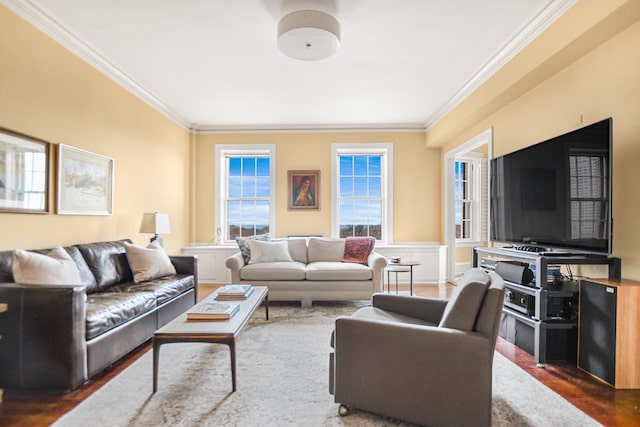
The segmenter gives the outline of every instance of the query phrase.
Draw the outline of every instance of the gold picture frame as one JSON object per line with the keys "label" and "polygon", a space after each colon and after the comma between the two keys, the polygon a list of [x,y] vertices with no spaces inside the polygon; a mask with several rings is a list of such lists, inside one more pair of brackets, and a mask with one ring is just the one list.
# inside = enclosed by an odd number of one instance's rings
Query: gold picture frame
{"label": "gold picture frame", "polygon": [[50,163],[50,143],[36,138],[5,129],[0,127],[0,212],[23,213],[49,213]]}
{"label": "gold picture frame", "polygon": [[288,209],[292,210],[303,209],[309,209],[320,210],[320,170],[288,170]]}

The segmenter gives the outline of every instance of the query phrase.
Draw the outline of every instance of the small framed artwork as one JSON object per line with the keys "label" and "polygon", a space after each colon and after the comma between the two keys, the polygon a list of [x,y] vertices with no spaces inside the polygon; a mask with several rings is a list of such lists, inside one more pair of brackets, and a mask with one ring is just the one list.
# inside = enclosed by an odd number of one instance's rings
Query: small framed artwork
{"label": "small framed artwork", "polygon": [[113,173],[114,163],[113,159],[69,146],[61,144],[58,147],[58,182],[57,213],[61,215],[112,215],[113,188]]}
{"label": "small framed artwork", "polygon": [[319,192],[320,184],[320,170],[290,170],[288,173],[288,209],[319,209],[320,205],[320,196]]}
{"label": "small framed artwork", "polygon": [[50,143],[28,136],[4,129],[0,129],[0,212],[29,213],[49,213],[49,183]]}

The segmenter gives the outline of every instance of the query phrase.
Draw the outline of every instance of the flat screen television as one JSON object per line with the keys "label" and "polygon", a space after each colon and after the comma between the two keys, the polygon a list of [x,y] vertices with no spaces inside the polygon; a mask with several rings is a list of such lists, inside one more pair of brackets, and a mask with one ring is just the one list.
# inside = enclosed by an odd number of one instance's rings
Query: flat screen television
{"label": "flat screen television", "polygon": [[513,248],[536,252],[570,252],[598,255],[610,255],[612,248],[612,214],[611,185],[612,158],[611,154],[612,132],[612,118],[598,122],[491,160],[490,179],[490,237],[492,241],[513,244]]}

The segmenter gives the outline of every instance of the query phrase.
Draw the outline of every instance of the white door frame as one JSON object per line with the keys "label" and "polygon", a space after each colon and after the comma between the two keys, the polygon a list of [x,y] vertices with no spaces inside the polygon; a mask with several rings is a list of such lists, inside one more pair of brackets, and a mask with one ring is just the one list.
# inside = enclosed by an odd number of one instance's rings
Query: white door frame
{"label": "white door frame", "polygon": [[[473,150],[485,144],[488,144],[488,157],[490,160],[493,156],[493,129],[490,128],[444,154],[444,242],[447,247],[447,281],[453,281],[455,274],[455,246],[456,241],[454,216],[455,212],[454,181],[455,177],[454,165],[456,157]],[[491,175],[487,173],[487,178]]]}

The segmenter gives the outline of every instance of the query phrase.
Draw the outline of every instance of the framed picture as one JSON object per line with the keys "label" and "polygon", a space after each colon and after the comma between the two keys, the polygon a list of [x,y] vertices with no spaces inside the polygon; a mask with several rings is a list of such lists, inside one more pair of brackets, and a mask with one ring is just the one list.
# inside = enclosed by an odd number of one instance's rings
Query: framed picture
{"label": "framed picture", "polygon": [[288,173],[288,209],[319,209],[320,205],[320,196],[319,192],[320,184],[320,171],[316,170],[290,170]]}
{"label": "framed picture", "polygon": [[112,215],[113,184],[113,175],[114,161],[106,157],[65,145],[61,144],[58,147],[58,178],[57,213],[61,215]]}
{"label": "framed picture", "polygon": [[49,213],[49,183],[50,143],[4,129],[0,129],[0,212],[35,213]]}

